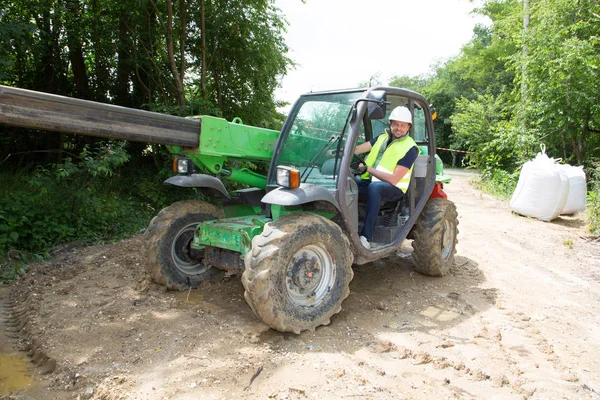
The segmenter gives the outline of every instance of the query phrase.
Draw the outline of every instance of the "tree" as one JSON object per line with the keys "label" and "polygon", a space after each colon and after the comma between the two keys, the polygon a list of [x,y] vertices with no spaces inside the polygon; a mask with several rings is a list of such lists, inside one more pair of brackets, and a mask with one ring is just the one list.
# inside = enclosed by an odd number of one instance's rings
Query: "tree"
{"label": "tree", "polygon": [[[474,29],[473,38],[461,50],[459,55],[446,61],[432,66],[432,73],[425,79],[417,76],[412,83],[410,77],[400,77],[400,83],[407,85],[413,84],[436,108],[439,117],[435,120],[436,143],[439,147],[463,149],[461,139],[456,137],[451,118],[456,112],[456,101],[461,98],[473,100],[482,95],[502,96],[506,98],[514,86],[515,73],[509,68],[511,56],[519,50],[513,40],[506,40],[514,36],[512,32],[518,24],[518,18],[513,17],[514,10],[520,9],[520,3],[514,0],[502,1],[487,1],[483,6],[475,11],[490,18],[492,26],[477,25]],[[452,159],[450,152],[441,152],[440,155],[445,162],[450,163]]]}
{"label": "tree", "polygon": [[[521,105],[524,109],[523,114],[532,128],[536,130],[540,139],[546,142],[550,150],[560,154],[564,160],[582,164],[587,160],[600,156],[598,151],[600,127],[600,48],[600,3],[593,0],[538,0],[531,3],[531,20],[522,46],[528,50],[522,56],[513,58],[516,72],[527,70],[527,74],[519,73],[518,78],[528,88],[527,97],[521,99]],[[595,150],[595,155],[587,153]]]}
{"label": "tree", "polygon": [[[180,115],[205,114],[224,116],[229,120],[238,115],[246,123],[280,129],[284,117],[277,112],[273,94],[281,77],[292,64],[286,54],[288,50],[283,38],[286,22],[272,0],[147,0],[92,0],[85,2],[78,0],[0,0],[0,83],[23,88],[88,99],[136,108],[143,108]],[[67,148],[76,153],[94,140],[87,137],[31,134],[8,127],[0,127],[4,134],[0,140],[13,147],[9,151],[50,149],[59,150]],[[56,163],[57,159],[45,159]]]}
{"label": "tree", "polygon": [[[212,99],[222,111],[225,118],[241,117],[245,123],[256,125],[265,125],[274,118],[275,105],[272,94],[279,84],[279,79],[293,63],[286,55],[288,50],[283,37],[286,24],[285,20],[270,0],[250,0],[233,2],[225,0],[204,0],[206,32],[195,32],[189,36],[190,53],[195,56],[190,64],[197,72],[202,66],[202,55],[206,56],[205,66],[206,74],[205,91],[200,90],[200,97]],[[190,17],[196,20],[201,20],[197,13],[201,9],[197,6]]]}
{"label": "tree", "polygon": [[492,174],[496,170],[514,172],[520,165],[520,163],[535,139],[530,135],[523,134],[520,128],[509,119],[511,114],[510,107],[501,95],[497,97],[491,94],[484,94],[472,100],[465,98],[458,99],[455,112],[451,117],[457,147],[470,151],[468,158],[472,165],[480,170],[485,174]]}

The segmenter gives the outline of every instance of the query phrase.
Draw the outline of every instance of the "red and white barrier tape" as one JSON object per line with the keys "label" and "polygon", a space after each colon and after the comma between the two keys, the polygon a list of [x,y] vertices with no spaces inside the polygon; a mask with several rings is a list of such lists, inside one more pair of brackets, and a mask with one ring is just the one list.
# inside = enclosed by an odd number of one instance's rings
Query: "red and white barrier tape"
{"label": "red and white barrier tape", "polygon": [[445,150],[453,152],[464,153],[473,154],[473,152],[466,151],[453,149],[445,148],[441,148],[437,147],[436,149],[441,150]]}

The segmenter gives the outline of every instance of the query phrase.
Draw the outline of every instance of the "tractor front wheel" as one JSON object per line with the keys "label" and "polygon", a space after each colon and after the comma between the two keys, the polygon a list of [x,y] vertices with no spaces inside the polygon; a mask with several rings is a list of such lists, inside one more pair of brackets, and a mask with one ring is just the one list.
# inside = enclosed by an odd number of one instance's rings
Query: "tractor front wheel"
{"label": "tractor front wheel", "polygon": [[444,276],[448,274],[454,262],[454,256],[456,252],[456,248],[458,231],[458,223],[456,207],[454,203],[448,200],[440,198],[429,199],[418,219],[412,231],[413,240],[412,244],[413,250],[413,259],[416,271],[425,275],[432,276]]}
{"label": "tractor front wheel", "polygon": [[197,288],[202,281],[219,279],[224,273],[204,263],[202,259],[202,252],[192,252],[190,246],[193,238],[196,225],[202,221],[211,220],[224,216],[223,211],[212,204],[200,201],[192,200],[176,202],[160,211],[151,221],[144,235],[145,268],[155,282],[170,289],[183,290],[187,288]]}
{"label": "tractor front wheel", "polygon": [[284,332],[292,332],[298,334],[305,330],[314,330],[317,326],[329,324],[330,318],[341,310],[341,303],[349,294],[349,284],[353,277],[352,265],[353,259],[349,241],[338,225],[320,216],[312,214],[292,214],[280,218],[276,221],[266,225],[261,235],[254,237],[251,251],[245,256],[245,270],[241,279],[245,289],[245,298],[256,316],[272,328]]}

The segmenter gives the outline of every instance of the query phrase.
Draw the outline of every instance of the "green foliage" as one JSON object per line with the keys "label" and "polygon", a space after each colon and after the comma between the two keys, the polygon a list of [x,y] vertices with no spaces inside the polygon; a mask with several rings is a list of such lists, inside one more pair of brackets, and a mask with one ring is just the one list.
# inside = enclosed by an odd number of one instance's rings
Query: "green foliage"
{"label": "green foliage", "polygon": [[587,216],[589,224],[589,231],[593,234],[600,235],[600,188],[598,188],[598,184],[596,182],[595,188],[588,192],[587,201]]}
{"label": "green foliage", "polygon": [[390,86],[404,88],[418,92],[422,93],[427,86],[430,82],[430,78],[426,76],[421,76],[413,77],[404,75],[402,76],[396,76],[392,77],[389,83]]}
{"label": "green foliage", "polygon": [[3,183],[0,190],[0,276],[0,280],[10,279],[20,273],[27,262],[46,257],[52,247],[65,242],[76,241],[91,243],[117,239],[128,236],[144,227],[154,212],[150,207],[140,206],[131,193],[115,184],[119,167],[129,158],[122,146],[108,141],[103,147],[91,150],[86,149],[75,162],[68,158],[64,163],[54,165],[49,169],[37,168],[34,174],[3,173],[1,179]]}
{"label": "green foliage", "polygon": [[[57,1],[0,0],[0,83],[13,86],[181,116],[212,115],[229,119],[240,117],[248,124],[280,130],[285,117],[277,111],[273,94],[281,78],[292,65],[283,36],[287,23],[272,0],[184,0],[172,3],[172,14],[165,1],[101,0],[87,3],[75,0]],[[162,167],[171,161],[161,146],[131,144],[131,163],[122,167],[129,157],[119,144],[76,135],[50,133],[0,126],[0,164],[2,179],[0,190],[0,261],[0,267],[10,278],[23,271],[22,264],[45,255],[51,246],[73,240],[89,242],[111,240],[139,230],[156,211],[177,200],[201,197],[200,191],[163,185],[162,181],[172,173]],[[149,154],[154,162],[148,169]]]}
{"label": "green foliage", "polygon": [[[507,39],[507,32],[516,26],[520,26],[520,22],[513,19],[507,21],[507,16],[519,8],[520,2],[513,1],[487,1],[477,12],[490,18],[493,23],[490,27],[479,25],[474,28],[473,39],[462,48],[461,52],[458,56],[434,66],[431,75],[425,79],[421,76],[416,79],[415,86],[436,108],[439,117],[434,121],[437,147],[462,149],[460,140],[455,138],[455,131],[450,118],[456,113],[457,99],[464,98],[473,100],[482,95],[489,95],[496,97],[503,93],[510,93],[514,84],[515,73],[509,67],[509,58],[518,50],[515,42]],[[439,154],[446,163],[450,162],[451,156],[449,152],[443,152]],[[399,81],[411,84],[410,79],[403,78]]]}
{"label": "green foliage", "polygon": [[[250,125],[272,127],[271,122],[276,115],[273,92],[279,86],[279,78],[284,75],[293,62],[285,55],[289,52],[283,36],[287,23],[271,0],[249,0],[234,2],[219,0],[206,1],[206,51],[210,58],[210,74],[207,80],[208,86],[206,94],[215,101],[225,118],[230,120],[237,116]],[[191,32],[188,41],[193,59],[190,64],[197,71],[201,68],[202,32]],[[192,20],[199,21],[201,17],[199,13],[200,9],[190,1],[188,8]],[[198,81],[193,81],[196,87],[200,86]]]}
{"label": "green foliage", "polygon": [[[487,191],[507,197],[511,194],[518,177],[517,172],[520,165],[532,158],[540,143],[547,144],[547,152],[572,164],[584,165],[587,171],[593,170],[590,166],[600,158],[600,43],[600,3],[596,0],[531,0],[529,9],[525,11],[523,2],[515,0],[486,0],[476,12],[490,18],[492,25],[475,27],[472,41],[463,47],[460,55],[435,67],[432,76],[425,81],[419,78],[401,77],[392,82],[417,87],[438,110],[438,119],[435,123],[437,146],[471,151],[466,160],[483,172],[482,187]],[[598,189],[600,177],[598,173],[588,173],[588,215],[592,232],[598,232]],[[449,163],[449,152],[441,152],[440,156]],[[526,15],[531,16],[528,24],[523,23]]]}
{"label": "green foliage", "polygon": [[560,155],[566,161],[581,165],[594,158],[594,149],[597,157],[600,146],[600,137],[592,132],[599,132],[600,126],[600,28],[600,3],[596,0],[541,0],[532,2],[531,23],[524,37],[523,44],[524,51],[514,56],[513,61],[518,80],[522,85],[520,112],[524,119],[523,123],[538,131],[547,145],[549,152]]}
{"label": "green foliage", "polygon": [[508,172],[500,169],[495,170],[490,170],[482,173],[479,180],[475,182],[476,186],[485,192],[503,199],[510,199],[516,187],[519,177],[520,170],[516,170],[512,172]]}
{"label": "green foliage", "polygon": [[[75,0],[33,2],[26,0],[0,0],[0,83],[25,88],[138,108],[145,106],[180,115],[206,114],[221,115],[230,120],[238,115],[248,124],[266,126],[281,125],[273,94],[281,78],[294,63],[286,56],[288,50],[283,37],[287,23],[276,7],[274,0],[242,0],[234,2],[222,0],[185,0],[170,3],[171,8],[162,0],[146,2],[134,0],[101,0],[90,3]],[[183,108],[169,109],[170,105]]]}
{"label": "green foliage", "polygon": [[597,162],[593,164],[594,168],[589,170],[589,177],[587,203],[586,211],[589,225],[589,231],[593,234],[600,235],[600,163]]}
{"label": "green foliage", "polygon": [[[67,157],[63,163],[52,165],[57,183],[61,183],[67,180],[76,181],[84,181],[83,177],[89,178],[108,177],[113,176],[116,168],[122,165],[129,160],[129,156],[125,150],[125,143],[122,142],[118,143],[109,141],[104,145],[94,150],[90,150],[86,145],[81,153],[77,163],[73,163],[72,158]],[[88,180],[87,183],[94,183]]]}
{"label": "green foliage", "polygon": [[471,165],[485,173],[498,170],[513,172],[519,165],[520,160],[525,158],[527,149],[531,148],[534,143],[534,137],[530,134],[525,133],[507,120],[507,112],[501,96],[497,97],[490,95],[479,95],[473,100],[462,98],[457,101],[457,109],[451,120],[454,127],[455,139],[454,143],[459,148],[465,149],[471,152],[468,156]]}
{"label": "green foliage", "polygon": [[166,207],[177,201],[189,199],[196,199],[203,198],[203,194],[199,189],[193,188],[185,188],[163,184],[164,180],[174,175],[172,170],[165,167],[156,172],[152,170],[136,170],[130,169],[121,178],[120,186],[129,187],[131,196],[138,200],[141,206],[152,214],[158,213],[161,209]]}

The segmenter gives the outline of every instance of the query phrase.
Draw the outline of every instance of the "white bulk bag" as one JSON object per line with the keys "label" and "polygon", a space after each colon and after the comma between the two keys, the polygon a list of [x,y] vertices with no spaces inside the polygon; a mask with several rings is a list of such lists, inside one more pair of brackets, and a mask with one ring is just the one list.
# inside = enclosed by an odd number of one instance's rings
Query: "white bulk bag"
{"label": "white bulk bag", "polygon": [[561,165],[560,167],[567,177],[569,181],[569,193],[564,207],[561,212],[561,214],[574,214],[585,210],[586,206],[587,189],[585,172],[583,170],[583,166],[576,167],[569,165]]}
{"label": "white bulk bag", "polygon": [[538,153],[535,159],[524,164],[520,174],[517,186],[510,201],[510,208],[514,211],[522,215],[531,217],[546,221],[550,221],[558,217],[563,209],[567,199],[569,191],[569,180],[554,159],[548,157],[545,153],[545,146],[542,146],[542,153]]}

